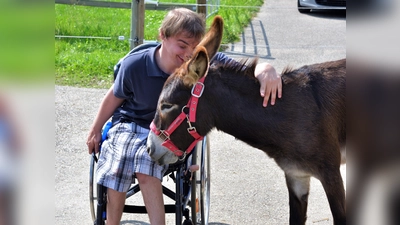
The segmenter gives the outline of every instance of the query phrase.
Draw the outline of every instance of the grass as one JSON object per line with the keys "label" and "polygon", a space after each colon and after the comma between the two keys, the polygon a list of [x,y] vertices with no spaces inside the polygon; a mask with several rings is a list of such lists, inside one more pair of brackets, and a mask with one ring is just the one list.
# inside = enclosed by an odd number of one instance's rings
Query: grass
{"label": "grass", "polygon": [[54,13],[53,9],[42,5],[28,4],[21,4],[7,1],[2,3],[0,10],[0,92],[3,87],[9,84],[26,85],[30,85],[34,83],[40,83],[44,81],[54,83],[54,58],[53,47],[51,44],[53,40],[51,36],[54,28]]}
{"label": "grass", "polygon": [[[123,9],[103,8],[55,4],[55,35],[74,36],[106,37],[111,39],[69,38],[55,38],[55,84],[60,85],[97,88],[108,88],[112,83],[113,78],[112,75],[113,67],[117,61],[129,51],[129,42],[126,40],[122,41],[118,40],[118,36],[123,36],[128,39],[130,32],[131,11],[127,9]],[[222,43],[230,43],[239,40],[239,36],[245,27],[258,10],[258,6],[263,5],[263,0],[221,0],[218,14],[225,18],[224,35]],[[157,40],[158,34],[158,29],[167,11],[162,11],[146,10],[145,17],[145,27],[144,40]],[[194,0],[166,0],[162,2],[185,3],[195,3]],[[214,15],[207,19],[207,24],[209,27]],[[255,7],[233,7],[235,6],[257,6]]]}

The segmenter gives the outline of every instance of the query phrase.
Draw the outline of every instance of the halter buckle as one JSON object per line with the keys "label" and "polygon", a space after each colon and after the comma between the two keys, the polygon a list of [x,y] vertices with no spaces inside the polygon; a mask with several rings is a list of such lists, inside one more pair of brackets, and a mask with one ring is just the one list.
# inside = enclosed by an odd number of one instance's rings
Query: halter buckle
{"label": "halter buckle", "polygon": [[160,130],[160,134],[159,132],[158,137],[163,141],[170,140],[170,135],[166,132],[164,131],[166,130]]}
{"label": "halter buckle", "polygon": [[[191,92],[192,96],[197,97],[195,98],[200,98],[204,90],[204,84],[200,82],[198,82],[194,85],[193,86]],[[201,87],[198,87],[199,86]]]}

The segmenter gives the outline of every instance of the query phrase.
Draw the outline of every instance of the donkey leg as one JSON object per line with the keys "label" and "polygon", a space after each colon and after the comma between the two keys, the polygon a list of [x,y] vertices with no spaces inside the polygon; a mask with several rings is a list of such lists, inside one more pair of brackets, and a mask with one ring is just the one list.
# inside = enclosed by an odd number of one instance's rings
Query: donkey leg
{"label": "donkey leg", "polygon": [[310,180],[310,176],[303,174],[296,174],[285,173],[286,181],[289,193],[290,217],[290,225],[294,225],[297,224],[301,225],[305,224],[307,217],[307,212],[308,200]]}
{"label": "donkey leg", "polygon": [[323,178],[320,180],[327,196],[334,221],[334,225],[342,225],[346,224],[346,215],[345,196],[345,192],[342,178],[340,172],[340,167],[338,164],[337,168],[325,172]]}

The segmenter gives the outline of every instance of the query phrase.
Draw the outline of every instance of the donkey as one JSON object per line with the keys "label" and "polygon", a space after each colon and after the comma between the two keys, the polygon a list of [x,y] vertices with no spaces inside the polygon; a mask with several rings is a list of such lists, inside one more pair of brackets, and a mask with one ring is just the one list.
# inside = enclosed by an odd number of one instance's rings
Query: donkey
{"label": "donkey", "polygon": [[346,59],[305,66],[298,69],[284,69],[282,75],[283,85],[282,98],[277,101],[275,105],[267,108],[262,107],[262,99],[259,94],[259,84],[254,75],[257,59],[246,62],[236,62],[225,65],[209,65],[209,59],[214,56],[218,49],[222,38],[223,22],[222,17],[216,16],[209,31],[194,51],[192,58],[175,71],[167,80],[160,95],[156,113],[147,142],[149,155],[160,164],[169,164],[185,157],[193,149],[194,144],[214,128],[225,132],[250,145],[263,151],[273,158],[284,172],[289,193],[290,217],[290,224],[305,224],[310,181],[311,175],[320,180],[326,193],[335,224],[346,224],[345,192],[340,171],[341,159],[341,146],[344,150],[346,140],[345,101]]}

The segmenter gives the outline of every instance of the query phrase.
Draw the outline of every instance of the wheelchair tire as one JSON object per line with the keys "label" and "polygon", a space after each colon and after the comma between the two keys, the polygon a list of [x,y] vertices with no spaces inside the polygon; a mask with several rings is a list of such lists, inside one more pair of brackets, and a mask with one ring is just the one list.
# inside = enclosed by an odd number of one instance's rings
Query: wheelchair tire
{"label": "wheelchair tire", "polygon": [[209,155],[210,151],[210,146],[208,137],[206,136],[203,141],[199,142],[196,147],[196,152],[192,156],[192,165],[199,165],[200,169],[194,173],[192,180],[192,193],[191,197],[192,219],[194,225],[208,225],[209,214],[210,200],[210,159]]}
{"label": "wheelchair tire", "polygon": [[90,163],[89,180],[89,190],[90,208],[91,214],[93,222],[95,222],[96,218],[97,196],[97,185],[95,182],[95,165],[96,163],[93,156],[92,155]]}
{"label": "wheelchair tire", "polygon": [[[92,219],[94,223],[94,225],[104,225],[105,223],[105,213],[107,201],[107,198],[106,193],[107,189],[104,187],[96,183],[95,175],[96,163],[94,156],[95,155],[92,155],[90,163],[89,182],[89,192],[90,208]],[[102,206],[100,208],[99,205],[99,201]],[[99,210],[101,211],[100,215],[98,215]]]}

